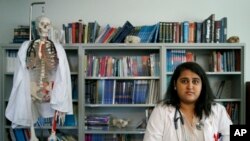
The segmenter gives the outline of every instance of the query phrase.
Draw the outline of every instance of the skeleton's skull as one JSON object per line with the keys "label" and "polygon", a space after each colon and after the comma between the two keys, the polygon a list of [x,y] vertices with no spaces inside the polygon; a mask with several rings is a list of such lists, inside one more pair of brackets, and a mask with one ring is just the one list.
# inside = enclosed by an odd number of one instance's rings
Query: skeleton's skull
{"label": "skeleton's skull", "polygon": [[51,27],[51,23],[50,19],[44,16],[40,16],[42,17],[38,17],[36,21],[37,28],[38,34],[39,32],[40,37],[48,37],[48,34]]}

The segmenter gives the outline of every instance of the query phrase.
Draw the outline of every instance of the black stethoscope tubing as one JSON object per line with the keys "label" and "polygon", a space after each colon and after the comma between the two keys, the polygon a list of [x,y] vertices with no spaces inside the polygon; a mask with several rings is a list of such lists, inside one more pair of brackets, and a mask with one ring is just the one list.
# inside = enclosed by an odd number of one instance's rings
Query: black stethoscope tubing
{"label": "black stethoscope tubing", "polygon": [[[177,106],[175,111],[174,118],[174,124],[176,131],[178,128],[178,124],[177,123],[179,119],[181,123],[183,126],[184,124],[184,120],[182,115],[178,107]],[[179,116],[177,116],[177,113],[179,113]]]}
{"label": "black stethoscope tubing", "polygon": [[[178,128],[178,120],[180,120],[181,124],[184,125],[184,120],[182,115],[178,107],[177,106],[175,111],[174,118],[174,124],[176,131]],[[196,124],[196,128],[199,130],[201,130],[202,126],[204,126],[203,122],[200,121],[200,122]],[[176,114],[179,113],[179,116]]]}

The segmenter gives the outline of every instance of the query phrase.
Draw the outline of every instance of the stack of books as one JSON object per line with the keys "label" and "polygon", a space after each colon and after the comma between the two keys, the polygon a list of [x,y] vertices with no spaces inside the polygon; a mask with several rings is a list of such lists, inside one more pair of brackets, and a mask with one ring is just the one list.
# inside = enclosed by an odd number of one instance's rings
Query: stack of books
{"label": "stack of books", "polygon": [[93,114],[91,115],[87,115],[85,118],[85,126],[86,130],[108,130],[110,126],[111,115],[107,114]]}
{"label": "stack of books", "polygon": [[14,34],[13,43],[22,43],[27,40],[29,40],[29,26],[24,25],[20,25],[16,28],[14,28]]}

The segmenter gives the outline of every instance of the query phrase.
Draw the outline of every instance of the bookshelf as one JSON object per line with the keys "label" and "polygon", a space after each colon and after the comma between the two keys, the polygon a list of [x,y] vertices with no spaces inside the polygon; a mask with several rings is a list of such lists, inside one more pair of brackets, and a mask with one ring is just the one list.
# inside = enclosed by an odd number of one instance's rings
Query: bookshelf
{"label": "bookshelf", "polygon": [[[206,72],[208,76],[209,81],[213,91],[216,97],[216,101],[223,104],[226,108],[228,112],[231,117],[234,124],[244,124],[246,119],[245,118],[245,109],[246,105],[245,103],[244,72],[244,50],[245,44],[238,44],[222,43],[218,44],[202,43],[196,43],[194,44],[167,44],[163,46],[165,49],[163,53],[163,60],[171,60],[171,55],[166,54],[167,51],[172,52],[172,60],[177,60],[176,63],[180,63],[181,57],[186,57],[185,55],[191,52],[195,57],[195,62],[199,63],[203,67]],[[172,68],[169,69],[169,66],[176,66],[170,61],[163,61],[162,67],[164,73],[165,79],[163,86],[168,86],[168,81],[172,75]],[[219,91],[219,88],[224,80],[224,84]],[[163,92],[166,92],[166,87],[163,87]]]}
{"label": "bookshelf", "polygon": [[[75,77],[77,86],[76,90],[77,94],[75,99],[73,99],[73,104],[76,108],[77,126],[66,126],[58,127],[59,130],[76,134],[79,140],[87,140],[92,137],[101,139],[103,138],[108,139],[124,137],[142,140],[145,129],[135,128],[145,117],[147,109],[152,109],[155,105],[155,101],[150,102],[146,101],[140,102],[134,95],[139,85],[134,85],[144,82],[148,85],[144,88],[150,89],[154,85],[157,89],[152,89],[154,94],[157,93],[160,100],[164,95],[167,88],[169,78],[172,76],[172,68],[168,66],[174,66],[184,60],[183,57],[190,53],[195,56],[195,61],[199,63],[206,71],[215,94],[219,93],[216,101],[225,104],[231,112],[235,124],[243,124],[246,122],[245,115],[246,108],[244,82],[244,65],[245,43],[158,43],[122,44],[117,43],[107,44],[101,44],[96,43],[92,44],[67,44],[63,45],[65,49],[69,61],[72,79]],[[131,62],[122,67],[129,67],[131,70],[117,69],[121,71],[112,71],[112,74],[105,72],[100,75],[96,65],[94,61],[99,62],[103,58],[111,58],[114,60],[123,60],[122,58],[126,57],[126,63],[134,57],[141,58],[141,56],[149,56],[153,54],[158,54],[159,60],[148,64],[149,69],[158,66],[160,67],[154,70],[158,73],[144,72],[139,76],[132,67]],[[1,113],[4,115],[12,85],[13,72],[7,72],[7,56],[9,51],[17,52],[20,44],[6,44],[1,46],[1,65],[5,67],[1,67]],[[90,130],[85,124],[85,117],[89,115],[107,115],[111,116],[110,124],[107,130]],[[1,140],[8,140],[10,124],[3,115],[1,118]],[[112,125],[112,119],[119,118],[129,121],[127,127],[123,128],[119,128]],[[215,65],[212,57],[216,54],[220,54],[227,58],[221,59],[227,62],[222,65],[218,63]],[[121,96],[118,88],[122,88],[125,92],[132,95]],[[220,85],[224,80],[225,82],[221,94],[218,90]],[[45,131],[51,128],[47,126],[38,130]],[[113,94],[108,97],[104,97],[111,92]],[[228,63],[232,64],[233,68],[229,68]],[[113,91],[104,91],[110,89],[111,85]],[[236,112],[232,112],[232,109],[237,109]],[[90,65],[92,67],[97,69],[90,69]],[[95,93],[96,97],[90,95]],[[98,87],[101,83],[103,87]],[[96,94],[101,92],[101,96]],[[125,98],[125,102],[120,99]],[[213,66],[216,66],[216,72]],[[172,55],[172,59],[168,58]],[[131,89],[134,91],[126,91]],[[99,88],[102,91],[98,92]],[[151,92],[151,89],[146,92]],[[120,97],[117,99],[114,97]],[[108,99],[106,102],[104,99]]]}
{"label": "bookshelf", "polygon": [[[109,114],[112,116],[108,130],[89,130],[86,125],[84,129],[84,134],[94,137],[100,134],[116,134],[123,135],[128,134],[134,138],[137,136],[143,137],[144,130],[135,128],[139,122],[145,118],[145,111],[146,109],[154,107],[155,102],[149,102],[145,99],[141,100],[136,98],[136,95],[141,95],[141,97],[147,97],[143,95],[148,94],[150,88],[149,83],[156,81],[160,83],[161,80],[159,72],[154,74],[147,72],[150,70],[144,67],[151,67],[146,64],[144,64],[143,57],[147,56],[146,63],[148,62],[149,56],[155,54],[160,55],[160,46],[151,44],[148,45],[144,44],[129,45],[123,44],[88,44],[83,46],[83,51],[81,54],[85,57],[87,61],[83,67],[85,72],[81,72],[86,75],[83,78],[83,85],[87,86],[83,92],[85,92],[84,97],[85,102],[84,106],[85,116],[93,114]],[[93,100],[93,102],[88,102],[89,97],[87,93],[88,91],[88,85],[89,81],[109,81],[113,82],[112,86],[111,86],[113,90],[112,94],[111,103],[103,101],[97,100]],[[114,72],[110,75],[108,72],[108,66],[107,68],[107,72],[103,74],[101,64],[101,62],[98,70],[95,70],[99,72],[99,76],[94,74],[89,67],[93,67],[91,62],[89,58],[94,58],[100,60],[104,58],[111,58],[118,63],[113,63],[113,67],[116,68],[117,66],[117,72]],[[112,119],[118,119],[116,118],[122,119],[129,120],[127,127],[123,128],[119,128],[112,125]],[[103,97],[105,100],[105,95],[109,94],[104,91]],[[96,85],[99,96],[99,89],[103,90]],[[160,87],[160,85],[155,84],[156,87]],[[159,90],[159,88],[154,90],[156,95],[156,90]],[[91,92],[91,94],[95,94],[97,92]],[[148,91],[143,93],[143,90]]]}

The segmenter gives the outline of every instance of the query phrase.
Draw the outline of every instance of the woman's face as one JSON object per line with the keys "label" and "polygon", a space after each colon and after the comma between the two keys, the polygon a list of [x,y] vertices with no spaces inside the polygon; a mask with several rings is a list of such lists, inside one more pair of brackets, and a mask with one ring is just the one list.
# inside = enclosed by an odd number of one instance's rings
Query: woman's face
{"label": "woman's face", "polygon": [[180,102],[183,103],[190,104],[194,104],[196,102],[200,95],[202,86],[202,82],[200,77],[195,73],[189,70],[185,70],[183,71],[182,71],[175,85],[176,87],[177,93],[180,99]]}

